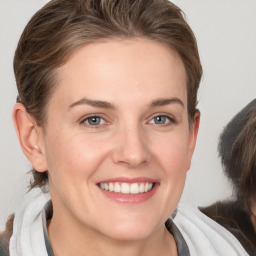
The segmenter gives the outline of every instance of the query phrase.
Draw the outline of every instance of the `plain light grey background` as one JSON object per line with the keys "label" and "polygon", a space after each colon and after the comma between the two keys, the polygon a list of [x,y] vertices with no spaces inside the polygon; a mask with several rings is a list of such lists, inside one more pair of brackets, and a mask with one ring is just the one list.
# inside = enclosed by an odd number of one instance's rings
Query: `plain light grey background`
{"label": "plain light grey background", "polygon": [[[224,126],[239,110],[256,97],[256,0],[175,0],[174,2],[185,12],[188,21],[194,31],[198,41],[200,54],[204,70],[204,74],[199,95],[199,108],[201,112],[201,122],[197,145],[182,200],[188,201],[195,205],[206,205],[220,199],[225,199],[231,195],[231,188],[223,174],[217,151],[218,137]],[[12,122],[12,109],[17,94],[12,66],[13,57],[16,45],[23,28],[34,13],[48,1],[46,0],[0,0],[0,137],[0,230],[4,228],[4,224],[8,215],[13,212],[18,201],[25,192],[30,177],[25,173],[30,169],[30,165],[23,155],[18,143]]]}

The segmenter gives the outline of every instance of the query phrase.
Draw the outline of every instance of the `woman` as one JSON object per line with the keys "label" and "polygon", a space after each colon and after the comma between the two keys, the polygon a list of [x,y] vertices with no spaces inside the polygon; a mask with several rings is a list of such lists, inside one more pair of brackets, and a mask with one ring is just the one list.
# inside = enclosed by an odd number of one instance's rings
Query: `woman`
{"label": "woman", "polygon": [[[202,72],[195,38],[178,7],[166,0],[107,0],[98,1],[88,0],[53,0],[34,15],[22,34],[15,54],[14,67],[19,96],[13,112],[13,118],[22,150],[33,166],[33,179],[31,189],[15,212],[9,247],[10,255],[140,255],[247,255],[239,243],[231,234],[199,212],[186,206],[176,208],[180,199],[196,142],[200,115],[197,109],[197,94]],[[168,219],[172,213],[174,220]],[[206,231],[208,236],[202,238]]]}
{"label": "woman", "polygon": [[230,201],[218,202],[208,207],[201,209],[204,213],[233,233],[241,243],[250,255],[256,255],[256,185],[255,187],[256,178],[256,100],[254,100],[245,107],[228,123],[220,137],[219,148],[219,152],[225,173],[231,181],[234,189],[235,199]]}

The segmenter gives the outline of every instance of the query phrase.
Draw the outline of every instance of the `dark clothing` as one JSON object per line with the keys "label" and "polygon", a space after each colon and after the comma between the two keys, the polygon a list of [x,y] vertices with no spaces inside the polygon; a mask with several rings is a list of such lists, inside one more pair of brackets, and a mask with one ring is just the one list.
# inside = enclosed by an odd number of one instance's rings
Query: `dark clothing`
{"label": "dark clothing", "polygon": [[7,222],[6,223],[6,230],[4,232],[0,234],[0,256],[9,256],[9,241],[11,237],[13,231],[13,227],[14,215],[10,215]]}
{"label": "dark clothing", "polygon": [[8,242],[3,238],[5,237],[0,236],[0,256],[7,256],[9,255],[8,248]]}
{"label": "dark clothing", "polygon": [[227,201],[222,202],[218,202],[212,205],[207,207],[203,207],[199,208],[203,213],[212,219],[217,222],[231,232],[239,241],[248,253],[251,256],[256,256],[256,235],[251,221],[250,216],[246,211],[242,209],[241,205],[237,202]]}

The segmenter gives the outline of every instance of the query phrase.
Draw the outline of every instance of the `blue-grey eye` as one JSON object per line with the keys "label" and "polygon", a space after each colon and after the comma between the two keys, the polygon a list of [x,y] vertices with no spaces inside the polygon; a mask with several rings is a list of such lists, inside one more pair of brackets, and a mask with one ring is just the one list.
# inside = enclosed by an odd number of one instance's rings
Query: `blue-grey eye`
{"label": "blue-grey eye", "polygon": [[94,116],[86,118],[85,123],[86,123],[92,126],[96,126],[102,124],[104,122],[103,118],[97,116]]}
{"label": "blue-grey eye", "polygon": [[157,124],[165,124],[167,120],[167,117],[165,116],[158,116],[154,117],[154,122]]}
{"label": "blue-grey eye", "polygon": [[170,123],[170,118],[164,115],[157,115],[159,116],[155,116],[150,122],[151,123],[162,125],[167,124],[169,121]]}

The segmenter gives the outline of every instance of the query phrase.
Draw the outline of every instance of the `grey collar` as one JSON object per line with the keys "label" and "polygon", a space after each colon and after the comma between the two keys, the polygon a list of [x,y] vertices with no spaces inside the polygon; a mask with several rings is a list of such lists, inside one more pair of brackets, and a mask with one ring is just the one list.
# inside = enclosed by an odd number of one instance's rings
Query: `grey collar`
{"label": "grey collar", "polygon": [[[166,227],[169,232],[173,235],[177,245],[178,251],[178,255],[181,256],[190,256],[190,253],[187,245],[182,235],[176,226],[171,219],[168,219],[165,224]],[[44,235],[46,248],[48,255],[49,256],[54,256],[54,255],[50,242],[47,229],[47,221],[51,219],[53,214],[52,200],[51,202],[51,200],[46,203],[46,204],[42,212],[42,218]]]}
{"label": "grey collar", "polygon": [[43,212],[42,210],[42,215],[43,229],[45,242],[46,248],[48,255],[49,256],[54,256],[54,254],[50,244],[50,242],[47,229],[47,221],[51,219],[53,214],[52,200],[48,201],[44,207]]}

